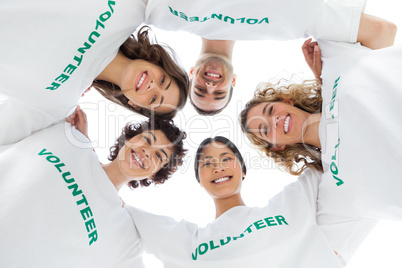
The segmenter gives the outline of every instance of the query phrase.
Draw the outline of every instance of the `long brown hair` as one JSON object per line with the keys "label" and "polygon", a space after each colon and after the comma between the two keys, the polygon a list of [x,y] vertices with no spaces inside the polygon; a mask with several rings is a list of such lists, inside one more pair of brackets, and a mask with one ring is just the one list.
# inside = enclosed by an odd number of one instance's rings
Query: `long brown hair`
{"label": "long brown hair", "polygon": [[254,146],[265,153],[269,157],[273,158],[280,168],[293,175],[299,175],[308,167],[322,172],[321,152],[319,148],[308,144],[297,144],[287,145],[282,151],[271,150],[272,144],[259,138],[248,129],[247,124],[247,116],[250,109],[259,104],[265,102],[276,102],[284,100],[293,100],[294,106],[310,113],[317,113],[321,112],[322,101],[321,92],[321,83],[317,80],[306,80],[299,84],[293,83],[289,84],[290,81],[284,79],[275,84],[267,83],[260,83],[255,91],[253,99],[248,102],[242,111],[239,116],[242,131],[244,132]]}
{"label": "long brown hair", "polygon": [[150,118],[152,114],[164,119],[170,119],[174,117],[177,111],[183,108],[187,100],[189,85],[188,75],[178,63],[178,59],[175,52],[170,48],[156,43],[152,45],[149,36],[150,27],[144,26],[137,32],[137,38],[132,35],[126,40],[120,48],[120,51],[127,57],[131,59],[141,59],[149,62],[155,64],[165,70],[168,75],[174,79],[178,86],[180,93],[177,108],[168,113],[162,114],[151,111],[145,108],[140,108],[138,111],[128,104],[129,100],[126,96],[124,96],[119,86],[109,82],[101,80],[94,81],[92,85],[96,90],[106,98],[132,111]]}

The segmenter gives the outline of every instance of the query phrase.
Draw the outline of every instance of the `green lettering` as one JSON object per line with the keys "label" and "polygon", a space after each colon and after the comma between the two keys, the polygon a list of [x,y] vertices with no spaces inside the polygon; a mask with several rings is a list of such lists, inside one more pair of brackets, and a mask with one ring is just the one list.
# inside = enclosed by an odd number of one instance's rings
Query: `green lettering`
{"label": "green lettering", "polygon": [[70,64],[62,71],[69,74],[72,74],[75,70],[77,67],[71,64]]}
{"label": "green lettering", "polygon": [[81,63],[83,58],[83,55],[80,55],[80,57],[75,56],[74,59],[77,63],[77,66],[80,66]]}
{"label": "green lettering", "polygon": [[247,23],[250,24],[255,24],[259,21],[256,19],[247,19]]}
{"label": "green lettering", "polygon": [[220,20],[222,20],[222,14],[216,15],[218,14],[212,14],[211,18],[213,19],[216,18]]}
{"label": "green lettering", "polygon": [[74,182],[75,181],[74,178],[72,178],[69,180],[66,179],[66,177],[71,175],[71,174],[70,172],[66,172],[62,174],[62,176],[65,182],[69,184]]}
{"label": "green lettering", "polygon": [[220,247],[219,245],[217,246],[215,246],[213,241],[211,239],[210,244],[210,249],[213,250]]}
{"label": "green lettering", "polygon": [[264,219],[268,226],[275,226],[278,224],[276,224],[274,219],[272,218],[274,217],[269,217]]}
{"label": "green lettering", "polygon": [[335,81],[335,83],[337,83],[341,77],[338,77]]}
{"label": "green lettering", "polygon": [[253,232],[252,231],[251,229],[252,225],[250,225],[247,229],[246,227],[245,233],[247,231],[249,233]]}
{"label": "green lettering", "polygon": [[98,19],[96,22],[95,30],[98,30],[99,28],[99,26],[104,29],[105,28],[104,24],[102,24]]}
{"label": "green lettering", "polygon": [[230,21],[230,23],[233,24],[235,23],[235,20],[232,18],[228,16],[225,16],[224,21],[227,22],[228,22],[229,19]]}
{"label": "green lettering", "polygon": [[[180,12],[180,17],[186,20],[187,22],[188,20],[188,19],[186,15],[184,13]],[[200,252],[200,254],[201,254],[201,253]]]}
{"label": "green lettering", "polygon": [[241,235],[237,237],[233,237],[234,241],[240,238],[244,237],[244,233],[241,233],[243,234],[239,234]]}
{"label": "green lettering", "polygon": [[269,21],[267,17],[266,17],[260,21],[259,22],[258,24],[260,24],[264,22],[268,24],[269,24]]}
{"label": "green lettering", "polygon": [[279,215],[274,217],[276,218],[276,219],[279,225],[282,225],[282,222],[286,224],[287,226],[288,224],[283,216]]}
{"label": "green lettering", "polygon": [[258,220],[260,221],[257,221],[253,223],[257,230],[267,227],[262,220]]}
{"label": "green lettering", "polygon": [[99,18],[102,22],[104,22],[108,20],[111,16],[111,13],[108,11],[106,11],[106,12],[100,15]]}
{"label": "green lettering", "polygon": [[241,23],[244,23],[245,19],[245,17],[241,18],[236,19],[239,20],[240,20]]}
{"label": "green lettering", "polygon": [[85,227],[86,225],[87,232],[89,232],[94,229],[96,228],[96,226],[93,218],[91,218],[91,219],[85,222]]}
{"label": "green lettering", "polygon": [[333,162],[331,162],[330,169],[333,175],[337,175],[338,173],[338,169],[335,163]]}
{"label": "green lettering", "polygon": [[81,210],[80,211],[81,214],[84,220],[86,220],[88,218],[93,216],[92,212],[89,206],[87,206],[87,207]]}
{"label": "green lettering", "polygon": [[91,32],[91,33],[88,39],[91,43],[92,44],[93,44],[97,41],[93,39],[93,36],[97,37],[101,36],[100,35],[98,32],[95,31]]}
{"label": "green lettering", "polygon": [[58,83],[52,82],[51,86],[46,88],[47,89],[51,90],[55,90],[61,85]]}
{"label": "green lettering", "polygon": [[60,163],[60,164],[55,165],[56,169],[61,173],[62,171],[60,168],[66,165],[64,163]]}
{"label": "green lettering", "polygon": [[199,17],[190,17],[190,21],[189,19],[190,22],[199,21]]}
{"label": "green lettering", "polygon": [[76,201],[77,205],[80,205],[84,203],[84,204],[88,206],[88,203],[86,198],[84,194],[82,194],[82,199],[77,201],[77,203]]}
{"label": "green lettering", "polygon": [[221,246],[222,246],[230,242],[231,241],[231,237],[227,237],[227,241],[226,242],[222,239],[220,239],[220,242]]}
{"label": "green lettering", "polygon": [[45,154],[46,149],[43,149],[42,151],[37,154],[40,155],[48,155],[53,153],[50,152],[46,152]]}
{"label": "green lettering", "polygon": [[193,260],[197,260],[198,254],[198,248],[196,248],[195,253],[196,254],[192,253],[192,256]]}
{"label": "green lettering", "polygon": [[108,5],[112,13],[114,13],[114,9],[113,9],[112,5],[115,5],[117,3],[115,1],[111,1],[109,0],[108,3]]}
{"label": "green lettering", "polygon": [[60,162],[60,159],[57,157],[53,155],[49,155],[51,156],[47,156],[46,159],[47,161],[52,163],[56,163]]}
{"label": "green lettering", "polygon": [[[208,244],[204,243],[202,244],[200,244],[198,248],[199,252],[200,256],[201,255],[205,254],[208,250]],[[204,248],[203,250],[201,249],[203,246]]]}
{"label": "green lettering", "polygon": [[205,18],[201,21],[199,22],[206,22],[204,21],[211,19],[208,17],[203,17]]}
{"label": "green lettering", "polygon": [[[91,47],[91,45],[86,42],[84,43],[84,47],[79,48],[78,51],[83,54],[87,51],[86,50],[90,49]],[[82,61],[82,58],[81,59]]]}
{"label": "green lettering", "polygon": [[69,76],[65,74],[62,73],[62,74],[58,76],[55,80],[60,82],[63,83],[69,79]]}
{"label": "green lettering", "polygon": [[82,192],[81,190],[78,190],[78,186],[75,182],[75,184],[70,185],[69,184],[68,189],[72,189],[73,190],[72,192],[73,196],[76,196],[83,193]]}
{"label": "green lettering", "polygon": [[342,185],[344,182],[340,179],[334,175],[333,174],[333,178],[338,181],[336,184],[338,186]]}
{"label": "green lettering", "polygon": [[178,12],[175,10],[173,10],[169,5],[168,8],[169,8],[171,13],[176,16],[178,16]]}
{"label": "green lettering", "polygon": [[98,235],[97,237],[97,232],[95,229],[95,231],[89,234],[88,233],[88,237],[92,240],[90,240],[89,244],[90,246],[93,242],[97,241]]}

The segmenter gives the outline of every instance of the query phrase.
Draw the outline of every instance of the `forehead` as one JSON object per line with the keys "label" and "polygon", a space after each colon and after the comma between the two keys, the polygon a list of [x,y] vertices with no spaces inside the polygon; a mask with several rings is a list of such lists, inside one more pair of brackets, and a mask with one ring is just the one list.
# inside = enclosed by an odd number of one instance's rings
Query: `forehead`
{"label": "forehead", "polygon": [[212,142],[205,146],[201,153],[200,160],[201,160],[206,157],[218,158],[219,157],[223,154],[230,154],[234,155],[234,153],[224,144],[220,142]]}

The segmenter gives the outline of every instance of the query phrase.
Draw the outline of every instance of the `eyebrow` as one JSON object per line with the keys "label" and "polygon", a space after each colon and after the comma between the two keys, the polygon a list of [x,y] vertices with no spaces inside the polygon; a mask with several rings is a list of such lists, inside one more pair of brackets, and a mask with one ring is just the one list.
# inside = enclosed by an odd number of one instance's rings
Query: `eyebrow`
{"label": "eyebrow", "polygon": [[[261,132],[262,126],[262,124],[260,124],[259,127],[259,133],[261,137],[263,136]],[[264,133],[266,137],[268,132],[268,128],[266,125],[265,127],[265,130]]]}
{"label": "eyebrow", "polygon": [[161,149],[162,153],[164,154],[167,159],[168,159],[168,158],[167,154],[164,149]]}
{"label": "eyebrow", "polygon": [[194,94],[198,96],[199,97],[204,98],[205,96],[194,91]]}
{"label": "eyebrow", "polygon": [[[161,100],[158,106],[156,107],[155,108],[155,109],[160,107],[162,104],[164,100],[164,95],[163,97],[162,95]],[[172,80],[170,77],[170,82],[169,83],[165,89],[165,91],[169,89],[169,88],[171,84]]]}
{"label": "eyebrow", "polygon": [[226,95],[222,97],[215,97],[214,100],[219,100],[227,98],[226,97]]}
{"label": "eyebrow", "polygon": [[[202,161],[213,158],[212,156],[206,156],[201,159],[199,160]],[[219,155],[219,157],[221,157],[227,154],[231,154],[228,152],[224,152]]]}
{"label": "eyebrow", "polygon": [[154,142],[158,141],[157,140],[155,136],[152,132],[149,131],[148,133],[152,135],[153,137]]}

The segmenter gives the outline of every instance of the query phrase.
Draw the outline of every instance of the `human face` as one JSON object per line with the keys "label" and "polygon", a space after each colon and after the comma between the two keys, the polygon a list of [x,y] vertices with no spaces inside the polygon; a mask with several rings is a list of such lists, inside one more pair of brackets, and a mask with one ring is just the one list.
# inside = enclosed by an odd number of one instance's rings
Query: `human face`
{"label": "human face", "polygon": [[214,142],[207,145],[203,150],[198,163],[199,167],[198,171],[201,186],[205,189],[210,196],[215,199],[219,199],[228,198],[240,193],[242,182],[243,174],[241,165],[239,161],[231,150],[223,144],[219,142]]}
{"label": "human face", "polygon": [[273,149],[283,150],[287,144],[303,143],[303,137],[307,129],[307,128],[303,126],[310,114],[294,106],[292,101],[288,100],[282,100],[284,101],[272,102],[264,102],[257,105],[250,109],[247,115],[247,128],[260,139],[267,141],[273,145]]}
{"label": "human face", "polygon": [[190,78],[192,81],[190,91],[190,96],[193,103],[196,107],[205,111],[211,111],[223,108],[229,100],[229,92],[231,87],[235,85],[236,75],[233,74],[233,68],[230,60],[226,57],[222,55],[213,53],[207,53],[200,57],[197,62],[195,67],[192,67],[190,73]]}
{"label": "human face", "polygon": [[120,170],[128,179],[129,182],[134,179],[137,180],[148,178],[155,174],[170,160],[172,153],[171,149],[172,145],[165,135],[161,130],[149,130],[135,136],[127,141],[121,150],[120,150],[117,158],[118,162],[118,166]]}
{"label": "human face", "polygon": [[145,108],[162,114],[170,112],[176,108],[179,102],[180,92],[177,84],[172,77],[169,76],[161,67],[143,60],[132,60],[123,71],[121,87],[124,94],[129,100],[129,104],[134,108],[138,110],[141,108]]}

